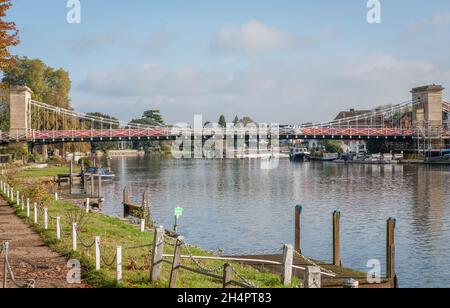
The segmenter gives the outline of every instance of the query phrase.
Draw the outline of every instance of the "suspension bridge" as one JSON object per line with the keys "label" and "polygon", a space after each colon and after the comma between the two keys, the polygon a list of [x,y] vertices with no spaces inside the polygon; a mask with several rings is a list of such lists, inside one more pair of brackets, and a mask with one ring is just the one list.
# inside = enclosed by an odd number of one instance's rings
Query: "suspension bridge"
{"label": "suspension bridge", "polygon": [[443,87],[436,84],[412,89],[412,99],[401,103],[384,106],[354,116],[339,118],[328,122],[278,126],[268,125],[257,125],[242,127],[235,127],[224,130],[216,128],[186,128],[170,126],[155,126],[138,124],[91,115],[53,106],[45,103],[32,100],[32,91],[25,86],[15,87],[10,90],[10,132],[0,132],[0,144],[19,143],[44,144],[71,142],[80,142],[170,140],[181,138],[203,139],[220,138],[272,139],[287,140],[303,139],[344,140],[384,140],[404,142],[416,141],[426,147],[443,148],[448,147],[450,137],[448,126],[450,104],[443,101]]}

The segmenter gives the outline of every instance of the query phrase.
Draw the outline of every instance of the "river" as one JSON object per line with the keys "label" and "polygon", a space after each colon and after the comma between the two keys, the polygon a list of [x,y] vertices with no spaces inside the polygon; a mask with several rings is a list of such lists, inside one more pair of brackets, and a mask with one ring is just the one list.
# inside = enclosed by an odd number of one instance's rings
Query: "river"
{"label": "river", "polygon": [[304,255],[321,260],[332,261],[332,212],[338,209],[342,212],[341,229],[342,257],[345,266],[366,271],[367,260],[378,259],[385,269],[386,220],[392,216],[397,218],[396,240],[397,266],[401,287],[450,287],[450,167],[415,165],[343,165],[331,163],[292,163],[288,160],[281,160],[278,168],[264,171],[257,160],[183,160],[155,158],[128,158],[112,160],[111,165],[117,176],[114,182],[103,185],[106,198],[105,209],[106,214],[122,215],[122,191],[125,186],[129,187],[131,196],[139,200],[144,191],[148,191],[151,199],[152,213],[159,224],[172,229],[174,222],[174,208],[179,206],[184,209],[179,231],[191,243],[214,251],[219,249],[228,255],[272,253],[278,252],[284,243],[294,243],[294,207],[298,204],[303,205],[302,224],[302,246]]}

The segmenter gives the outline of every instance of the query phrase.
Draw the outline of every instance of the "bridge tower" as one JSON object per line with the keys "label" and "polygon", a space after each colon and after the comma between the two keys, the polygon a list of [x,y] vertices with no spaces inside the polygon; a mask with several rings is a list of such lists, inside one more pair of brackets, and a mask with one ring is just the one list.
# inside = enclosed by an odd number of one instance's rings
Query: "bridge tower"
{"label": "bridge tower", "polygon": [[417,130],[418,134],[417,138],[418,148],[419,151],[431,153],[431,150],[436,149],[436,150],[440,149],[445,145],[442,138],[443,130],[443,94],[444,88],[440,85],[432,85],[424,86],[415,88],[411,90],[413,101],[418,103],[414,105],[412,113],[413,119],[413,125]]}
{"label": "bridge tower", "polygon": [[12,134],[12,138],[14,138],[14,135],[26,135],[31,127],[30,123],[31,121],[31,101],[33,93],[31,89],[25,86],[15,86],[10,89],[10,133]]}

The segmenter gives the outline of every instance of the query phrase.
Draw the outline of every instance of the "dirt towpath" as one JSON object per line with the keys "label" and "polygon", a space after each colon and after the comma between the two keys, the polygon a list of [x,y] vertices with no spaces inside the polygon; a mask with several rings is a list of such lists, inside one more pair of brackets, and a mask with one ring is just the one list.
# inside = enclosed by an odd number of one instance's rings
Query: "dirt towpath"
{"label": "dirt towpath", "polygon": [[[34,279],[36,288],[86,288],[86,284],[69,284],[66,279],[69,269],[67,265],[68,260],[46,246],[40,236],[27,224],[16,216],[14,209],[11,207],[0,197],[0,245],[5,240],[9,240],[9,261],[16,279],[21,285],[30,279]],[[3,255],[0,261],[0,286],[3,287],[4,272]],[[7,285],[9,289],[16,287],[9,277]]]}

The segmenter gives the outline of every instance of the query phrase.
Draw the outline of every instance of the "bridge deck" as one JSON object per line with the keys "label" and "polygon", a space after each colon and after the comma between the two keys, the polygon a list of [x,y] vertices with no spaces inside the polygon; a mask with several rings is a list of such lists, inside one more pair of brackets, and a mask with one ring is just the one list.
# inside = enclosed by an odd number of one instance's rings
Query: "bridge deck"
{"label": "bridge deck", "polygon": [[[68,142],[105,141],[140,140],[174,140],[180,138],[189,138],[198,139],[221,138],[226,139],[235,137],[240,138],[253,139],[257,138],[286,140],[297,139],[340,139],[349,140],[386,139],[395,141],[410,140],[418,137],[417,131],[411,129],[391,128],[309,128],[285,129],[269,132],[262,130],[232,130],[225,133],[219,130],[206,129],[195,135],[193,130],[186,130],[162,128],[124,129],[96,130],[65,130],[43,131],[31,131],[26,134],[18,134],[4,132],[0,134],[0,142],[5,143],[18,141],[23,142],[45,143]],[[445,130],[437,137],[447,139],[450,137],[448,130]]]}

